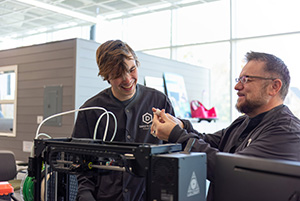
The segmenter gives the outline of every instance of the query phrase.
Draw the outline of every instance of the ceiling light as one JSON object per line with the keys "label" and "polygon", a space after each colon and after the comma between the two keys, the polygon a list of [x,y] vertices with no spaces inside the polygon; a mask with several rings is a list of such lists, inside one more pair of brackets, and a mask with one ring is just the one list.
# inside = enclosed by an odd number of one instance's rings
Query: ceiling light
{"label": "ceiling light", "polygon": [[29,35],[33,35],[39,32],[35,29],[33,30],[27,31],[26,34]]}
{"label": "ceiling light", "polygon": [[69,26],[77,26],[79,24],[75,22],[69,22],[69,24],[68,22]]}
{"label": "ceiling light", "polygon": [[67,23],[63,23],[65,24],[59,24],[54,27],[56,29],[63,29],[69,27],[69,24]]}
{"label": "ceiling light", "polygon": [[91,22],[95,24],[97,23],[97,19],[98,18],[94,17],[70,10],[57,6],[56,6],[38,1],[36,0],[16,0],[18,1],[27,4],[37,7],[47,10],[51,11],[68,16],[86,21]]}
{"label": "ceiling light", "polygon": [[163,4],[157,5],[148,7],[149,10],[156,10],[170,7],[173,5],[170,3],[165,3]]}
{"label": "ceiling light", "polygon": [[37,32],[42,33],[47,31],[47,28],[45,27],[41,28],[39,28],[38,27]]}
{"label": "ceiling light", "polygon": [[116,13],[112,14],[106,15],[105,16],[106,19],[111,19],[120,17],[124,14],[122,13]]}
{"label": "ceiling light", "polygon": [[196,2],[199,0],[184,0],[180,1],[176,4],[182,4],[180,5],[187,4]]}
{"label": "ceiling light", "polygon": [[131,14],[135,14],[147,12],[149,10],[146,8],[139,8],[141,9],[136,9],[128,12]]}

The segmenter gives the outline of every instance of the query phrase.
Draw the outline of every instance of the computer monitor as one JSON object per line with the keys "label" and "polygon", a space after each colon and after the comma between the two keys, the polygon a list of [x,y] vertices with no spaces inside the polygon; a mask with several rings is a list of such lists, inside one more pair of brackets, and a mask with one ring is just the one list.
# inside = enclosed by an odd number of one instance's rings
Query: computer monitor
{"label": "computer monitor", "polygon": [[300,162],[283,160],[274,160],[240,155],[236,154],[219,153],[216,160],[214,198],[215,196],[215,201],[300,201]]}

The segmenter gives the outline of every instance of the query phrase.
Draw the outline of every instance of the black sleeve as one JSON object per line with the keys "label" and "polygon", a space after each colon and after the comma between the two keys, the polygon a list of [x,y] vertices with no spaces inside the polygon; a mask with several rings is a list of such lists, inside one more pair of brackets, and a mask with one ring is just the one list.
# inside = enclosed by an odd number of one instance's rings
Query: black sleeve
{"label": "black sleeve", "polygon": [[89,176],[91,177],[81,175],[77,175],[78,185],[77,197],[76,200],[79,201],[96,201],[93,193],[95,192],[95,181],[93,181],[95,177]]}
{"label": "black sleeve", "polygon": [[[79,174],[77,175],[78,187],[77,196],[76,200],[79,201],[95,201],[94,195],[93,194],[95,190],[96,182],[92,177],[90,177],[83,175]],[[78,113],[77,117],[76,122],[73,129],[72,137],[77,138],[91,138],[89,131],[88,125],[86,119],[86,115],[84,111],[82,111]]]}
{"label": "black sleeve", "polygon": [[[200,133],[193,129],[193,128],[190,122],[186,120],[183,120],[185,127],[184,129],[180,128],[180,126],[176,125],[171,132],[170,136],[169,137],[169,142],[177,143],[181,143],[184,149],[188,140],[191,138],[193,138],[197,139],[193,146],[191,151],[194,152],[205,152],[207,156],[207,178],[211,181],[215,180],[214,179],[213,175],[215,166],[215,163],[216,153],[220,151],[216,148],[212,147],[210,143],[214,143],[212,142],[205,141],[207,140],[218,139],[220,135],[221,136],[223,131],[222,130],[217,132],[213,134],[207,134],[207,135]],[[216,137],[214,138],[210,138],[206,136],[213,135],[210,137]]]}

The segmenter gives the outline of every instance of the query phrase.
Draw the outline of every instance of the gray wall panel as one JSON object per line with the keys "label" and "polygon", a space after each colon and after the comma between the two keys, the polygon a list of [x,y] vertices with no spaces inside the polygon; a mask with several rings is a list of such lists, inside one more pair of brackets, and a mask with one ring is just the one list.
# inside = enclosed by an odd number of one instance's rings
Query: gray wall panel
{"label": "gray wall panel", "polygon": [[23,66],[22,72],[29,72],[37,70],[44,71],[48,70],[46,69],[45,69],[42,67],[46,65],[51,66],[52,69],[58,69],[67,67],[70,68],[70,66],[74,66],[75,62],[74,63],[74,58],[61,58],[63,59],[59,59],[47,61],[38,61],[40,62],[22,64]]}
{"label": "gray wall panel", "polygon": [[[16,55],[24,55],[33,54],[41,52],[53,51],[57,50],[74,48],[74,39],[68,39],[70,40],[56,41],[58,42],[47,43],[36,45],[24,47],[21,47],[13,49],[5,50],[1,51],[0,59],[1,58],[5,58],[3,57],[10,58],[8,57],[15,58]],[[12,50],[15,53],[13,54],[12,55]],[[49,45],[50,43],[51,45],[51,46]],[[62,45],[63,42],[63,47]]]}
{"label": "gray wall panel", "polygon": [[73,54],[70,50],[71,49],[64,49],[62,50],[58,50],[42,52],[35,53],[24,55],[17,55],[17,57],[1,58],[1,61],[2,59],[4,63],[7,62],[11,61],[13,58],[14,62],[21,63],[29,64],[32,63],[44,61],[50,61],[54,59],[72,58]]}
{"label": "gray wall panel", "polygon": [[[37,121],[37,116],[43,116],[43,106],[44,86],[48,85],[50,86],[63,85],[63,101],[62,108],[65,109],[74,108],[74,73],[76,61],[75,48],[76,50],[76,40],[72,40],[62,41],[24,47],[8,50],[0,51],[0,66],[14,65],[18,65],[17,122],[16,137],[0,137],[0,149],[7,149],[12,150],[15,154],[17,159],[27,161],[29,154],[28,152],[23,152],[23,141],[33,141],[38,126]],[[54,129],[58,133],[53,133],[53,137],[63,137],[69,132],[73,122],[74,116],[70,115],[70,117],[62,118],[62,121],[67,123],[56,130],[53,126],[43,126],[41,131],[51,133]]]}
{"label": "gray wall panel", "polygon": [[[38,88],[43,87],[46,85],[60,85],[62,84],[64,86],[73,86],[73,77],[63,78],[56,78],[56,76],[54,80],[54,78],[41,79],[33,80],[20,80],[20,79],[26,79],[26,77],[22,77],[22,76],[23,75],[19,74],[20,82],[19,80],[18,86],[19,87],[23,88],[21,89],[28,88]],[[55,83],[54,81],[55,79]]]}

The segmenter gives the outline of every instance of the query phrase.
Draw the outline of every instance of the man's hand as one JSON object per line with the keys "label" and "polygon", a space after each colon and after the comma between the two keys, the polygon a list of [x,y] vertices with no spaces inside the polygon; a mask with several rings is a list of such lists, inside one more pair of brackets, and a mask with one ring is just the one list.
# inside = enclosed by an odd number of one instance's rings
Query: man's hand
{"label": "man's hand", "polygon": [[173,116],[167,113],[166,115],[165,110],[166,109],[162,109],[159,113],[158,110],[156,108],[152,108],[153,114],[154,112],[153,119],[153,120],[151,128],[151,134],[160,139],[166,141],[168,141],[170,133],[177,124],[179,124],[180,127],[183,128],[183,124],[180,120]]}

